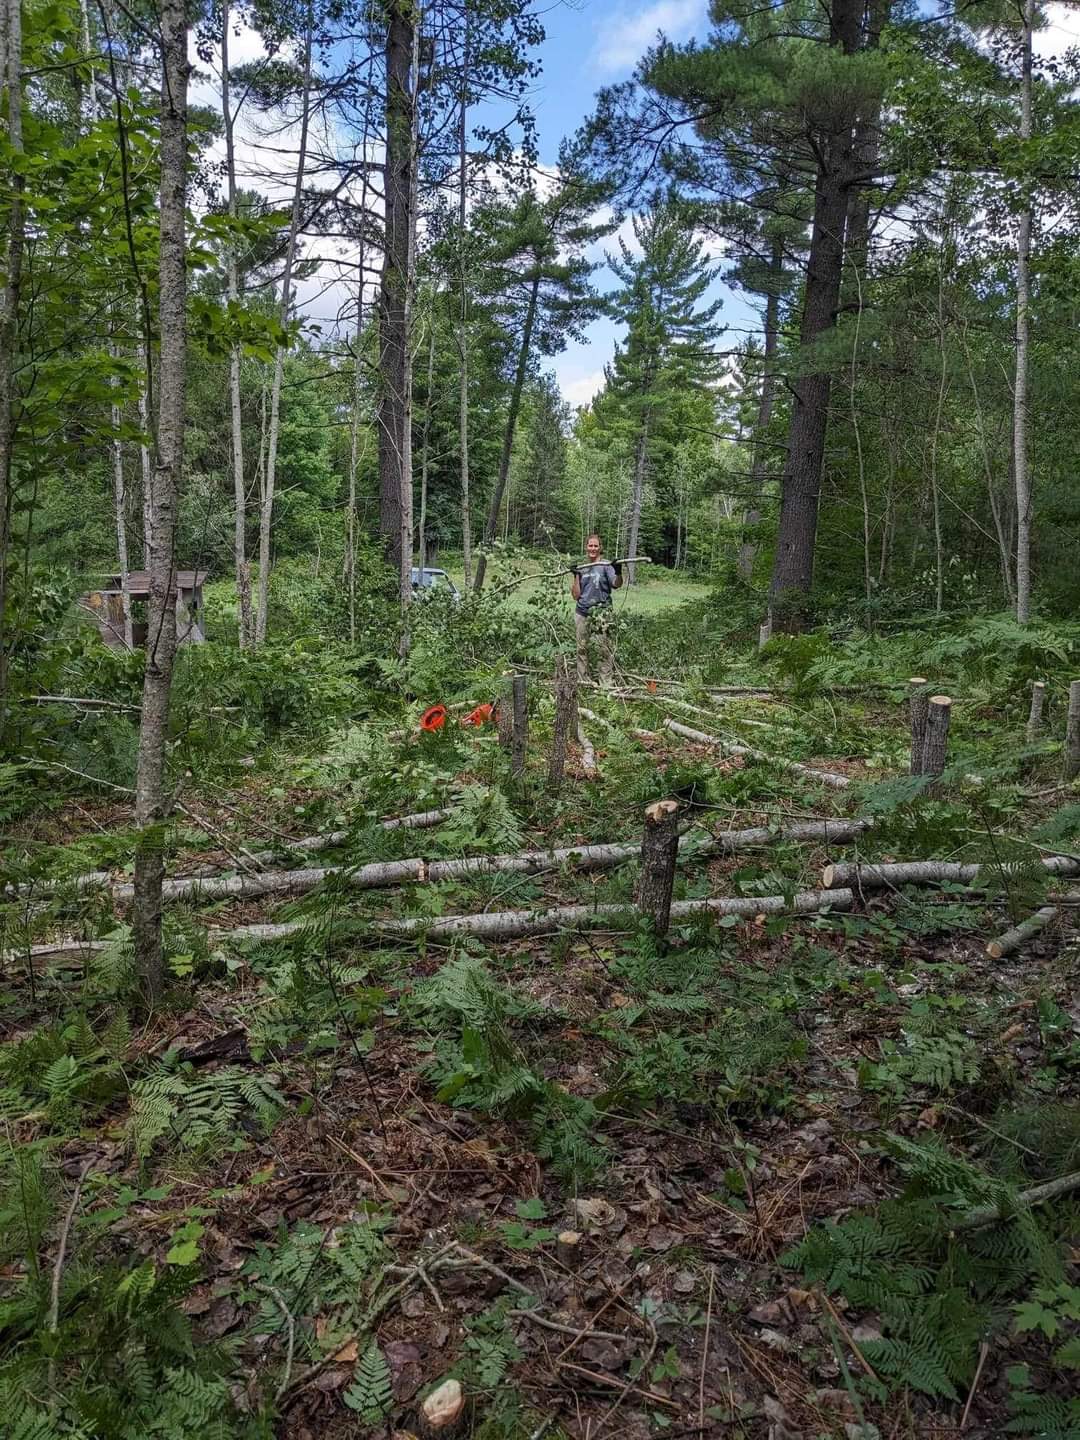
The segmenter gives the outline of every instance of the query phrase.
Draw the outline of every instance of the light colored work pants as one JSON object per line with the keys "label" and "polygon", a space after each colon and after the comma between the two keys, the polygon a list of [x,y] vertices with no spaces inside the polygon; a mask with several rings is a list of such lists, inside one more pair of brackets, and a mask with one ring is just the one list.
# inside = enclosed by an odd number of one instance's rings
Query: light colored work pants
{"label": "light colored work pants", "polygon": [[574,615],[575,623],[577,658],[577,673],[579,681],[586,682],[589,678],[589,661],[588,650],[590,635],[594,638],[600,654],[599,678],[601,684],[611,684],[613,676],[614,657],[612,645],[611,622],[612,618],[609,610],[583,615],[575,609]]}

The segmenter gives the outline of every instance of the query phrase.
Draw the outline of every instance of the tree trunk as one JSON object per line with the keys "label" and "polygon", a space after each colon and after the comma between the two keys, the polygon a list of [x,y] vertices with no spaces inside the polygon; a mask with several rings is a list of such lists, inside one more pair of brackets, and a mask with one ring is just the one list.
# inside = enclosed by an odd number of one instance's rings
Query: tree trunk
{"label": "tree trunk", "polygon": [[1033,684],[1025,738],[1028,745],[1034,745],[1038,743],[1043,728],[1043,713],[1047,686],[1045,682],[1037,681]]}
{"label": "tree trunk", "polygon": [[379,297],[380,385],[377,409],[380,485],[380,530],[388,558],[398,571],[399,599],[403,617],[411,600],[412,526],[412,484],[411,425],[412,421],[411,322],[415,192],[415,103],[414,82],[417,51],[416,10],[404,0],[390,0],[386,47],[385,137],[386,141],[384,176],[385,206],[385,235]]}
{"label": "tree trunk", "polygon": [[[231,431],[231,458],[234,500],[234,563],[238,611],[238,644],[243,650],[252,642],[252,631],[250,568],[246,557],[246,501],[241,400],[241,346],[235,342],[230,348],[229,384]],[[229,0],[222,0],[221,29],[222,109],[226,154],[228,214],[235,223],[238,214],[234,135],[235,117],[231,109],[228,50],[230,19]],[[227,246],[227,297],[230,308],[238,307],[241,300],[235,234]]]}
{"label": "tree trunk", "polygon": [[467,105],[469,74],[469,21],[466,9],[459,122],[459,172],[458,195],[460,314],[457,335],[459,358],[459,428],[462,538],[464,585],[467,590],[472,583],[468,392],[469,370],[467,269],[465,247],[466,235],[467,165]]}
{"label": "tree trunk", "polygon": [[[650,422],[650,412],[646,411],[642,418],[636,449],[627,554],[636,555],[639,535],[647,457]],[[626,566],[626,586],[632,586],[635,579],[636,565],[632,562]]]}
{"label": "tree trunk", "polygon": [[909,681],[909,705],[911,742],[910,751],[909,774],[918,775],[923,773],[923,760],[925,745],[929,699],[928,681],[922,677],[912,677]]}
{"label": "tree trunk", "polygon": [[928,702],[921,773],[937,778],[943,774],[945,768],[952,702],[950,697],[942,695],[929,696]]}
{"label": "tree trunk", "polygon": [[523,390],[528,371],[532,337],[538,304],[541,277],[538,266],[531,285],[518,360],[507,416],[496,484],[491,500],[483,534],[484,547],[477,556],[474,587],[478,593],[482,590],[486,566],[486,549],[496,536],[502,502],[508,479],[512,449]]}
{"label": "tree trunk", "polygon": [[[853,886],[856,890],[948,881],[976,887],[984,882],[993,883],[1001,877],[1030,873],[1031,862],[1003,865],[954,862],[931,860],[915,862],[895,862],[880,864],[834,864],[824,868],[822,882],[825,888]],[[1080,862],[1069,857],[1053,856],[1041,859],[1038,863],[1047,874],[1069,876],[1080,872]]]}
{"label": "tree trunk", "polygon": [[987,489],[988,500],[997,540],[1005,601],[1010,608],[1016,603],[1008,542],[1003,529],[1000,507],[996,493],[983,412],[966,332],[962,332],[967,369],[975,408],[974,418]]}
{"label": "tree trunk", "polygon": [[161,0],[159,16],[163,55],[160,122],[159,277],[159,360],[157,450],[151,490],[154,517],[149,590],[148,628],[137,768],[135,814],[137,830],[132,921],[136,962],[151,1006],[161,1001],[165,983],[161,919],[164,854],[162,827],[166,817],[165,752],[169,702],[176,643],[175,530],[184,451],[186,346],[186,253],[185,218],[187,179],[187,28],[183,0]]}
{"label": "tree trunk", "polygon": [[[259,568],[257,605],[255,623],[255,643],[260,646],[265,641],[268,621],[268,601],[273,509],[275,495],[277,458],[280,424],[280,406],[285,348],[279,345],[276,352],[271,392],[266,468],[259,527]],[[281,291],[279,319],[283,329],[288,323],[292,300],[292,280],[301,222],[304,177],[310,117],[310,104],[313,19],[309,5],[306,23],[303,60],[303,85],[298,157]]]}
{"label": "tree trunk", "polygon": [[432,413],[432,396],[434,380],[435,339],[434,318],[433,312],[429,320],[427,386],[422,435],[420,497],[420,511],[418,531],[418,564],[421,569],[426,568],[427,554],[426,524],[430,451],[430,433]]}
{"label": "tree trunk", "polygon": [[1075,779],[1080,773],[1080,680],[1075,680],[1070,683],[1067,717],[1067,723],[1063,759],[1063,777],[1067,782]]}
{"label": "tree trunk", "polygon": [[[1016,348],[1013,419],[1014,463],[1017,526],[1016,535],[1016,614],[1018,623],[1025,624],[1031,619],[1031,544],[1032,500],[1027,441],[1030,284],[1029,271],[1033,215],[1031,201],[1028,197],[1020,215],[1017,242],[1016,297]],[[1023,29],[1021,119],[1020,138],[1024,143],[1032,137],[1032,35],[1035,9],[1034,0],[1024,0]]]}
{"label": "tree trunk", "polygon": [[115,434],[111,443],[113,479],[114,517],[121,591],[124,644],[130,651],[133,647],[133,638],[126,523],[126,492],[124,470],[123,447],[119,432],[122,421],[122,412],[119,404],[114,403],[111,407],[111,423]]}
{"label": "tree trunk", "polygon": [[568,742],[575,726],[577,703],[577,682],[576,671],[567,661],[565,657],[561,657],[556,668],[554,692],[555,702],[555,717],[548,778],[550,791],[555,794],[559,793],[563,780]]}
{"label": "tree trunk", "polygon": [[[818,512],[831,383],[830,372],[824,370],[794,379],[787,455],[781,481],[781,509],[769,600],[778,628],[800,628],[812,586]],[[805,352],[835,326],[843,269],[845,225],[854,166],[853,141],[854,113],[846,113],[832,121],[830,131],[821,137],[805,294],[799,340]],[[858,50],[863,6],[860,0],[835,0],[830,13],[830,44],[848,56]]]}
{"label": "tree trunk", "polygon": [[512,683],[512,702],[513,732],[511,774],[518,779],[524,774],[526,761],[528,737],[527,680],[525,674],[515,674]]}
{"label": "tree trunk", "polygon": [[767,447],[764,441],[772,418],[776,384],[774,365],[779,335],[779,290],[783,269],[783,247],[780,238],[772,241],[770,256],[770,288],[767,293],[764,323],[764,346],[761,388],[755,431],[754,455],[750,480],[750,502],[743,521],[743,533],[740,543],[736,565],[738,577],[748,585],[752,579],[754,564],[757,552],[756,529],[761,520],[760,504],[767,473]]}
{"label": "tree trunk", "polygon": [[[8,565],[12,503],[11,483],[17,401],[15,373],[18,344],[19,312],[25,232],[25,219],[22,195],[25,183],[20,172],[12,166],[4,266],[3,309],[0,315],[0,735],[5,727],[8,669],[7,615]],[[13,159],[22,155],[22,45],[21,0],[6,0],[4,15],[4,73],[2,77],[7,101],[7,145]]]}
{"label": "tree trunk", "polygon": [[669,927],[675,871],[679,845],[678,802],[667,798],[646,807],[637,898],[639,909],[650,923],[657,938],[665,937]]}
{"label": "tree trunk", "polygon": [[362,344],[363,340],[368,192],[369,177],[368,164],[368,150],[370,106],[366,100],[361,138],[363,169],[360,202],[360,233],[357,272],[356,320],[354,335],[354,370],[353,399],[350,432],[350,446],[346,530],[345,574],[348,597],[350,644],[356,641],[356,565],[357,477],[360,455],[360,422],[363,393]]}

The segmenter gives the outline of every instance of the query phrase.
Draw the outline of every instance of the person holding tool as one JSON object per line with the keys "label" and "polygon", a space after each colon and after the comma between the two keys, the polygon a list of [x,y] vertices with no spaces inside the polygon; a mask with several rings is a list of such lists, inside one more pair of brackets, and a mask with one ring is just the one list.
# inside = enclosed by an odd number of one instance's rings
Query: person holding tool
{"label": "person holding tool", "polygon": [[586,541],[587,563],[574,567],[572,572],[571,593],[575,602],[575,621],[578,679],[583,682],[589,679],[588,646],[591,631],[596,637],[600,653],[599,679],[602,685],[610,685],[613,677],[614,657],[612,646],[612,592],[623,585],[622,562],[609,563],[602,558],[603,545],[599,535],[591,534]]}

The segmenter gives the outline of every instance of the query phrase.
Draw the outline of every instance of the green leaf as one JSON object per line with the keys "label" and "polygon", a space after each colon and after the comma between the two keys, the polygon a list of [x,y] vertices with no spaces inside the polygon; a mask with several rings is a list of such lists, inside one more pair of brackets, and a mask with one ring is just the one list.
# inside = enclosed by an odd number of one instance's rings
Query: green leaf
{"label": "green leaf", "polygon": [[1048,1339],[1053,1339],[1059,1331],[1060,1323],[1056,1313],[1037,1300],[1019,1303],[1015,1308],[1015,1329],[1021,1333],[1036,1330],[1042,1331]]}
{"label": "green leaf", "polygon": [[516,1214],[522,1219],[533,1220],[540,1220],[546,1218],[547,1212],[544,1204],[540,1197],[533,1197],[527,1200],[516,1202],[515,1207]]}

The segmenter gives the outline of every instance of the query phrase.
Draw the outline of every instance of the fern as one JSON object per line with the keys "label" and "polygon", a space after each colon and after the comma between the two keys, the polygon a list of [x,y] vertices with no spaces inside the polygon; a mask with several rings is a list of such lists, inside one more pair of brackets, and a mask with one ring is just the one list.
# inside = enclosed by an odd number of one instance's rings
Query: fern
{"label": "fern", "polygon": [[476,852],[499,853],[522,849],[524,832],[505,795],[499,789],[467,784],[459,793],[450,820],[442,827],[441,837],[449,848]]}
{"label": "fern", "polygon": [[283,1097],[264,1077],[232,1067],[200,1076],[189,1069],[173,1070],[166,1061],[155,1071],[132,1086],[130,1126],[138,1157],[147,1158],[157,1142],[167,1133],[180,1148],[197,1149],[232,1139],[242,1121],[255,1121],[264,1131],[272,1128],[284,1104]]}
{"label": "fern", "polygon": [[344,1403],[358,1414],[362,1423],[369,1426],[379,1425],[387,1418],[392,1407],[393,1399],[390,1371],[384,1355],[376,1343],[371,1341],[357,1365],[352,1383],[343,1395]]}

